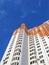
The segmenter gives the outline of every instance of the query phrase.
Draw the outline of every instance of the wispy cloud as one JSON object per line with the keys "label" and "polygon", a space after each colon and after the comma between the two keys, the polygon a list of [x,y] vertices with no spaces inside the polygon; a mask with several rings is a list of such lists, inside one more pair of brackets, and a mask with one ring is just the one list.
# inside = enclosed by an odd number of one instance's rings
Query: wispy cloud
{"label": "wispy cloud", "polygon": [[0,10],[0,19],[4,17],[5,15],[6,17],[7,12],[4,10]]}
{"label": "wispy cloud", "polygon": [[0,0],[0,4],[3,4],[4,2],[4,0]]}
{"label": "wispy cloud", "polygon": [[14,2],[16,5],[20,5],[22,2],[22,0],[14,0]]}
{"label": "wispy cloud", "polygon": [[4,10],[0,10],[0,14],[6,14],[6,11]]}
{"label": "wispy cloud", "polygon": [[4,2],[13,1],[11,0],[0,0],[0,4],[1,6]]}
{"label": "wispy cloud", "polygon": [[25,18],[27,15],[28,14],[24,7],[21,8],[21,13],[22,13],[20,17],[23,18]]}
{"label": "wispy cloud", "polygon": [[36,10],[32,10],[32,13],[35,14],[36,12]]}
{"label": "wispy cloud", "polygon": [[27,15],[27,13],[25,11],[21,16],[21,18],[25,18]]}
{"label": "wispy cloud", "polygon": [[41,0],[38,1],[38,5],[40,8],[41,4]]}
{"label": "wispy cloud", "polygon": [[0,0],[0,2],[1,4],[5,2],[9,2],[7,1],[12,2],[18,5],[21,4],[22,0]]}

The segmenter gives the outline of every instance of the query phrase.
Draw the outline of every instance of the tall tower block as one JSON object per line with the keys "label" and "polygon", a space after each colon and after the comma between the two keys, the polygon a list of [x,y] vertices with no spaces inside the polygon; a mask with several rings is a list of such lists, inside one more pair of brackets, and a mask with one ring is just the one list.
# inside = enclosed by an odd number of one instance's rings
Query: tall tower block
{"label": "tall tower block", "polygon": [[18,29],[15,30],[10,40],[6,50],[1,61],[2,65],[49,65],[49,21],[46,21],[46,22],[42,24],[39,26],[29,29],[28,29],[24,23],[22,24],[21,25]]}

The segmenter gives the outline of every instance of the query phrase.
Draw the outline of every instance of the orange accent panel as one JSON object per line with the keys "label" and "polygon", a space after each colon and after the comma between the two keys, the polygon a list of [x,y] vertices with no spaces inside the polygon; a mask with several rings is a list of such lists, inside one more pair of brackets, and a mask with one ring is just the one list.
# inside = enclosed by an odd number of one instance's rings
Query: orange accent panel
{"label": "orange accent panel", "polygon": [[46,29],[47,23],[49,26],[49,22],[47,22],[37,27],[35,27],[29,30],[24,23],[20,25],[22,26],[21,27],[15,30],[14,33],[15,35],[18,31],[19,33],[21,29],[24,29],[26,33],[28,36],[31,35],[39,34],[41,36],[47,36],[46,32],[46,30],[49,36],[49,31],[47,27]]}

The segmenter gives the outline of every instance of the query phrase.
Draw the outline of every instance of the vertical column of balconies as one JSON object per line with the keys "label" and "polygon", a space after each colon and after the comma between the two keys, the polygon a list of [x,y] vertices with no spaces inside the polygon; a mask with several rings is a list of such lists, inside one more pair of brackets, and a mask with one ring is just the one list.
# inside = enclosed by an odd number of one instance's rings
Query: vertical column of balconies
{"label": "vertical column of balconies", "polygon": [[12,65],[20,65],[21,63],[21,59],[22,47],[23,35],[23,31],[22,29],[19,33],[17,41],[15,47],[12,59],[11,64]]}
{"label": "vertical column of balconies", "polygon": [[[49,57],[48,55],[49,55],[49,43],[48,45],[49,36],[49,31],[47,27],[48,27],[47,23],[41,26],[42,28],[41,35],[43,30],[44,34],[47,34],[45,36],[41,36],[40,38],[42,43],[43,49],[43,53],[44,51],[43,55],[44,55],[45,63],[44,64],[48,65],[49,63],[49,59],[48,61]],[[44,54],[44,53],[45,53],[46,54]],[[47,53],[48,53],[48,54],[47,54]]]}
{"label": "vertical column of balconies", "polygon": [[12,57],[13,54],[10,54],[13,52],[12,48],[13,50],[15,38],[18,36],[13,34],[8,45],[6,50],[4,54],[4,57],[2,58],[2,62],[1,60],[2,65],[6,65],[10,64]]}
{"label": "vertical column of balconies", "polygon": [[37,65],[36,53],[35,45],[34,40],[34,36],[30,35],[29,38],[29,59],[30,63],[29,61],[30,64],[28,65]]}
{"label": "vertical column of balconies", "polygon": [[[45,43],[45,42],[44,40],[43,37],[41,37],[38,35],[35,36],[35,47],[36,47],[37,62],[38,62],[38,65],[48,65],[48,59],[47,58],[43,43]],[[43,41],[42,40],[43,40]],[[43,41],[44,41],[44,42]]]}
{"label": "vertical column of balconies", "polygon": [[[47,56],[49,62],[49,43],[48,45],[49,41],[49,30],[46,28],[49,26],[46,24],[42,26],[43,29],[46,35],[47,36],[42,37],[42,41],[44,46],[45,51],[46,49],[46,55],[47,53],[46,57]],[[47,25],[47,27],[45,26]]]}
{"label": "vertical column of balconies", "polygon": [[43,53],[44,51],[43,56],[44,54],[45,63],[43,64],[48,65],[49,63],[49,55],[48,57],[49,51],[49,47],[47,42],[46,41],[46,36],[42,37],[40,37],[41,39],[42,44],[43,48]]}
{"label": "vertical column of balconies", "polygon": [[34,37],[35,46],[36,50],[36,54],[37,60],[38,65],[43,65],[44,61],[43,55],[43,51],[41,50],[43,50],[42,46],[43,48],[42,43],[40,40],[40,38],[38,34],[37,33]]}
{"label": "vertical column of balconies", "polygon": [[49,40],[46,35],[45,37],[42,38],[44,38],[43,41],[44,48],[46,51],[46,55],[48,59],[49,62]]}

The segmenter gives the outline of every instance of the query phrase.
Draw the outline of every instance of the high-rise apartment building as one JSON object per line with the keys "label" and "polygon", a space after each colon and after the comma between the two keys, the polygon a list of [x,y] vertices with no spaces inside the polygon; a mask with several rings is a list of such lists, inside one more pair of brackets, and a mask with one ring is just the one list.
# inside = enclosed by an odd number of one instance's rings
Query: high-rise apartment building
{"label": "high-rise apartment building", "polygon": [[0,64],[1,65],[1,61]]}
{"label": "high-rise apartment building", "polygon": [[6,50],[1,61],[2,65],[49,65],[49,21],[46,22],[41,25],[40,26],[29,29],[28,30],[25,24],[23,24],[19,27],[21,28],[16,29],[13,34],[8,45]]}

